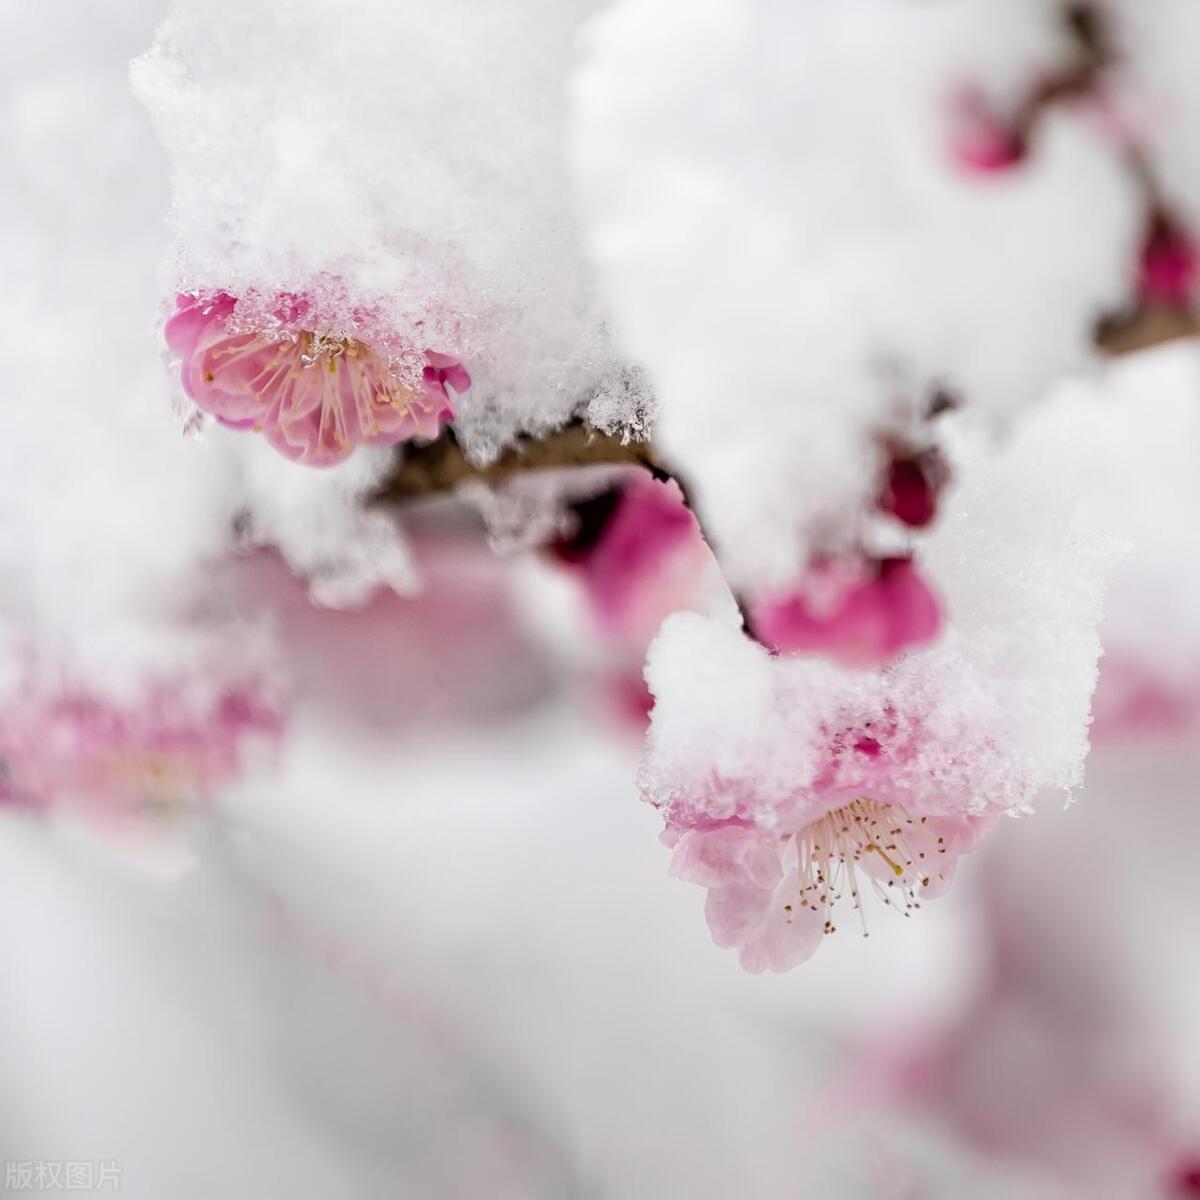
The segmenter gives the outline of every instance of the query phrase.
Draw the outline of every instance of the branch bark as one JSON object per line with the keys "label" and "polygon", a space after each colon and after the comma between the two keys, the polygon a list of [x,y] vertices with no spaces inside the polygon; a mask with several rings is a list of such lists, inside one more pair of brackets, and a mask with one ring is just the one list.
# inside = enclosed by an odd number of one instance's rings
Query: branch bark
{"label": "branch bark", "polygon": [[491,463],[483,466],[470,462],[451,429],[431,444],[404,447],[394,471],[377,494],[378,500],[400,502],[421,496],[451,491],[462,483],[472,479],[493,484],[525,471],[604,464],[640,466],[664,477],[667,473],[657,461],[650,443],[629,441],[591,429],[579,419],[540,439],[523,437]]}

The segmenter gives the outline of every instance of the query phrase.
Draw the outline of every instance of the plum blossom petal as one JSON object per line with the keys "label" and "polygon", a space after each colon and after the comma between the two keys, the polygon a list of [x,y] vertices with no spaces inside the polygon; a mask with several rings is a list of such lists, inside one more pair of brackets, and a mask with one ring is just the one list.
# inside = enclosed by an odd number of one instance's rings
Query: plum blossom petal
{"label": "plum blossom petal", "polygon": [[903,651],[933,641],[941,627],[941,615],[938,603],[909,558],[893,558],[870,564],[836,562],[814,565],[796,591],[762,598],[751,609],[752,628],[761,642],[781,652],[819,652],[847,666],[868,666],[886,663]]}
{"label": "plum blossom petal", "polygon": [[236,303],[227,293],[219,292],[205,298],[182,293],[176,297],[176,310],[164,325],[164,338],[171,353],[183,363],[187,363],[194,355],[202,337],[211,330],[220,327],[219,323],[226,322],[233,313]]}
{"label": "plum blossom petal", "polygon": [[675,877],[710,888],[743,882],[762,888],[773,889],[782,877],[778,850],[772,841],[753,828],[742,824],[729,824],[708,830],[689,830],[682,835],[676,845],[669,872]]}
{"label": "plum blossom petal", "polygon": [[814,910],[794,901],[799,889],[796,873],[792,872],[774,889],[759,888],[751,884],[732,884],[710,890],[705,905],[706,919],[715,944],[722,948],[737,948],[741,967],[750,974],[783,973],[805,961],[815,952],[823,936],[822,919]]}
{"label": "plum blossom petal", "polygon": [[741,966],[750,973],[785,972],[810,957],[821,940],[823,925],[818,911],[800,902],[798,878],[794,870],[785,876],[781,863],[781,850],[787,844],[745,825],[731,824],[711,829],[686,831],[677,843],[670,870],[673,875],[708,888],[704,915],[716,946],[738,949]]}
{"label": "plum blossom petal", "polygon": [[471,377],[459,361],[451,356],[430,351],[426,355],[427,365],[424,369],[424,377],[427,382],[439,385],[444,395],[447,386],[459,393],[467,391],[471,385]]}

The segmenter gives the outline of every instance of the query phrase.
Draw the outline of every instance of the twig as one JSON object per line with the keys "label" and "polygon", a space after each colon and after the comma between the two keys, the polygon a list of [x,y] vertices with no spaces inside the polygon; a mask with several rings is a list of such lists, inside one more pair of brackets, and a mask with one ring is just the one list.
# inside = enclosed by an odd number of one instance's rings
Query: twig
{"label": "twig", "polygon": [[603,464],[641,466],[665,476],[666,472],[657,462],[649,443],[628,441],[590,429],[579,419],[541,438],[524,436],[492,462],[484,465],[471,462],[451,429],[431,444],[404,447],[394,471],[377,493],[377,500],[398,501],[453,490],[464,482],[472,480],[494,483],[527,471]]}

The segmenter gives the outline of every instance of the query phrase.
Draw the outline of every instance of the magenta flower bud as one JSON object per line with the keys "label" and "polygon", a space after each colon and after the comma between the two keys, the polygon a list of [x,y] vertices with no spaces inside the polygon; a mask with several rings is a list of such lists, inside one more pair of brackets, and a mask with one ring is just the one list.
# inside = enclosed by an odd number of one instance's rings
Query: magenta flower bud
{"label": "magenta flower bud", "polygon": [[888,477],[879,501],[880,508],[911,528],[924,528],[932,522],[937,512],[938,494],[948,475],[944,464],[935,451],[929,451],[923,454],[893,459],[889,468]]}
{"label": "magenta flower bud", "polygon": [[1028,152],[1028,141],[1025,129],[1016,121],[1004,121],[990,108],[985,98],[974,88],[966,88],[957,93],[950,102],[951,132],[949,149],[952,160],[958,168],[972,175],[991,175],[1011,170],[1023,162]]}
{"label": "magenta flower bud", "polygon": [[1189,307],[1196,283],[1197,255],[1195,246],[1180,227],[1171,219],[1159,213],[1152,220],[1150,230],[1141,250],[1138,285],[1141,298],[1146,302],[1166,307],[1185,309]]}

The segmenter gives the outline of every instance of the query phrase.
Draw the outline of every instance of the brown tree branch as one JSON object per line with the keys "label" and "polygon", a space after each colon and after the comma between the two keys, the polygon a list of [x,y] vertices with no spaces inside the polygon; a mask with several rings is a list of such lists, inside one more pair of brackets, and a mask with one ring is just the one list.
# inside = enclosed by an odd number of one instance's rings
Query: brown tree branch
{"label": "brown tree branch", "polygon": [[1108,319],[1101,323],[1096,335],[1097,346],[1106,356],[1120,356],[1172,341],[1200,336],[1200,318],[1194,313],[1178,309],[1162,307],[1144,307],[1122,317]]}
{"label": "brown tree branch", "polygon": [[576,420],[540,439],[525,436],[491,463],[480,466],[468,458],[451,430],[430,444],[404,447],[394,471],[377,494],[378,500],[399,502],[416,497],[450,491],[468,480],[497,483],[513,475],[533,470],[606,464],[640,466],[664,477],[667,473],[657,462],[649,443],[629,441],[591,429],[580,420]]}

